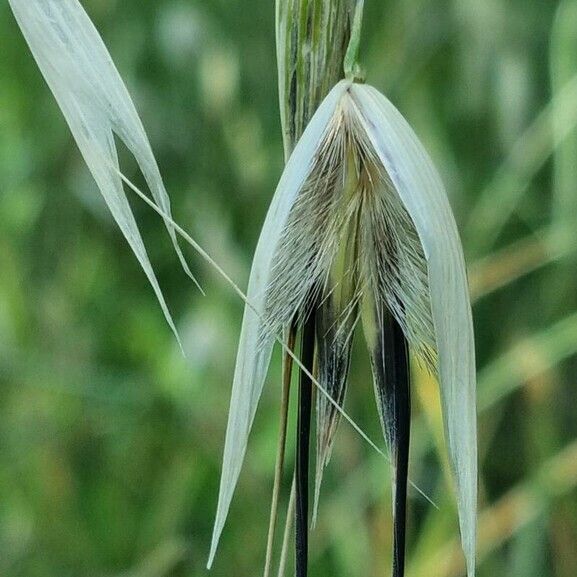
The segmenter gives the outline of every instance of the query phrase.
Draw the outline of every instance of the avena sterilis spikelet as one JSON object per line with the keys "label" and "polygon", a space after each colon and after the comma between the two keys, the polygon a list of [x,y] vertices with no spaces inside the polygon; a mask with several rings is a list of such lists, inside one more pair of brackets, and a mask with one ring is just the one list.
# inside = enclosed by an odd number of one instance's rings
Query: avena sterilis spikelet
{"label": "avena sterilis spikelet", "polygon": [[[126,88],[98,34],[78,0],[8,0],[34,56],[115,219],[152,284],[170,327],[176,332],[123,189],[123,181],[162,216],[185,271],[191,276],[175,238],[178,232],[230,283],[246,304],[234,376],[218,506],[209,561],[211,565],[245,456],[249,435],[275,342],[280,342],[285,353],[280,436],[265,574],[270,571],[278,495],[282,479],[292,365],[298,365],[299,379],[295,479],[290,501],[295,507],[296,575],[306,577],[308,570],[310,436],[313,407],[317,410],[315,517],[323,470],[329,459],[338,422],[343,413],[353,333],[361,322],[371,360],[376,400],[393,469],[394,527],[393,577],[404,576],[405,532],[410,424],[410,354],[440,382],[447,443],[455,474],[461,535],[469,577],[474,577],[476,525],[476,441],[475,364],[472,322],[463,254],[454,219],[438,174],[418,138],[396,108],[375,89],[361,83],[357,60],[363,0],[279,0],[277,4],[277,47],[279,66],[280,104],[286,166],[270,206],[256,250],[246,296],[204,250],[171,219],[169,198],[143,127]],[[120,173],[114,137],[118,136],[136,157],[154,200],[143,194]],[[286,549],[283,545],[279,574],[283,574]],[[294,351],[297,334],[301,342],[299,356]]]}
{"label": "avena sterilis spikelet", "polygon": [[[404,576],[405,530],[410,423],[410,384],[409,353],[440,382],[449,451],[456,475],[460,523],[469,576],[474,575],[476,499],[476,442],[475,367],[471,311],[463,256],[457,230],[442,184],[426,152],[405,120],[383,95],[359,82],[357,58],[363,2],[348,4],[348,19],[339,39],[348,38],[347,48],[333,39],[346,78],[337,83],[307,122],[305,112],[315,110],[306,99],[318,89],[320,79],[308,69],[315,61],[314,46],[322,53],[322,42],[315,44],[308,34],[315,30],[316,2],[277,4],[277,31],[282,123],[288,162],[270,207],[256,251],[247,296],[256,307],[245,309],[234,381],[212,553],[215,549],[240,470],[248,436],[269,363],[276,334],[301,335],[296,452],[296,577],[307,576],[309,439],[312,408],[311,374],[323,395],[317,396],[316,509],[323,467],[327,464],[345,396],[353,331],[361,321],[371,359],[376,398],[393,469],[394,527],[393,576]],[[281,429],[280,459],[284,456],[284,433]],[[290,380],[285,369],[283,400]],[[277,460],[276,491],[282,466]],[[282,427],[286,427],[286,416],[283,412]],[[325,1],[327,11],[334,4]]]}

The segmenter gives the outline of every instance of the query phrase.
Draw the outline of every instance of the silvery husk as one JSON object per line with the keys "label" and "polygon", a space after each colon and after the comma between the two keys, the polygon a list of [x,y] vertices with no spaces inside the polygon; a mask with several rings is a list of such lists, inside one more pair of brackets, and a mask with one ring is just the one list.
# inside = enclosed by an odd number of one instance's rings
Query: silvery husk
{"label": "silvery husk", "polygon": [[[440,178],[418,138],[396,108],[374,88],[343,79],[326,97],[304,132],[288,162],[275,193],[257,245],[247,295],[251,305],[245,309],[233,385],[212,554],[218,543],[246,450],[249,433],[263,386],[276,337],[295,319],[302,327],[311,312],[311,302],[317,303],[317,340],[330,339],[319,346],[317,382],[323,389],[331,387],[323,375],[338,373],[346,381],[350,338],[357,323],[361,321],[372,361],[377,398],[385,434],[394,460],[398,445],[399,422],[394,398],[387,391],[385,354],[395,355],[385,347],[395,326],[401,331],[413,355],[439,379],[447,441],[455,474],[462,541],[470,577],[474,576],[477,478],[475,367],[473,328],[465,265],[457,228]],[[332,367],[327,367],[322,347],[332,347]]]}
{"label": "silvery husk", "polygon": [[178,245],[175,230],[170,222],[171,211],[169,198],[147,136],[132,100],[98,32],[78,0],[9,0],[9,3],[37,64],[56,99],[87,165],[90,170],[111,213],[140,263],[154,290],[169,325],[180,342],[177,331],[150,262],[136,222],[124,191],[120,175],[115,136],[121,140],[135,157],[155,201],[166,216],[165,223],[184,270],[193,278]]}

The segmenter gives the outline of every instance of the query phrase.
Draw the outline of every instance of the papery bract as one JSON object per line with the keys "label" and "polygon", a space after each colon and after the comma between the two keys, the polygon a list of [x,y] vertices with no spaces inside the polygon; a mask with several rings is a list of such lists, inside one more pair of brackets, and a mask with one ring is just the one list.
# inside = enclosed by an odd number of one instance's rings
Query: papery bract
{"label": "papery bract", "polygon": [[[245,309],[233,386],[218,506],[209,566],[213,559],[245,455],[249,433],[266,376],[274,340],[291,322],[304,323],[312,302],[316,303],[319,384],[340,406],[344,400],[352,332],[360,318],[372,357],[377,399],[389,448],[394,455],[403,439],[403,422],[411,417],[404,408],[400,418],[401,392],[390,389],[391,372],[385,358],[394,359],[393,338],[386,335],[397,325],[412,352],[439,379],[449,452],[455,473],[462,540],[470,577],[474,576],[475,553],[477,470],[474,339],[465,265],[457,229],[442,183],[431,161],[412,129],[389,101],[374,88],[345,80],[338,83],[320,106],[290,157],[273,199],[256,249],[247,296],[253,306]],[[317,495],[323,465],[328,460],[339,412],[321,399],[318,404]]]}
{"label": "papery bract", "polygon": [[[114,136],[118,136],[135,157],[156,202],[163,212],[170,216],[170,202],[146,134],[130,96],[100,36],[78,0],[9,0],[13,12],[39,68],[56,99],[80,150],[114,218],[138,259],[156,294],[168,323],[178,339],[177,331],[152,268],[140,233],[124,191],[118,171],[118,159]],[[193,278],[178,245],[175,232],[169,221],[165,219],[166,226],[185,272]]]}

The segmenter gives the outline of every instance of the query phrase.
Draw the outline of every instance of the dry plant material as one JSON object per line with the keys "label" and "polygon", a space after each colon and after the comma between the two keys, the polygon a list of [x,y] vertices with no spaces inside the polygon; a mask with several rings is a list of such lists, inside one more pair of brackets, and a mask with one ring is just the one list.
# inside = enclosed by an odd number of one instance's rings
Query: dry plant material
{"label": "dry plant material", "polygon": [[455,471],[462,538],[470,576],[474,574],[475,527],[477,481],[475,367],[472,319],[463,254],[453,216],[438,174],[415,134],[393,105],[374,88],[344,79],[331,91],[314,116],[288,162],[267,215],[255,254],[247,296],[251,306],[245,309],[235,373],[225,447],[223,469],[211,559],[214,554],[243,461],[250,430],[277,336],[294,321],[301,329],[315,319],[317,351],[316,360],[319,388],[329,394],[317,402],[317,497],[324,465],[328,460],[346,388],[352,334],[358,322],[362,324],[372,362],[377,403],[392,460],[395,489],[395,575],[403,574],[404,536],[410,411],[407,348],[440,381],[449,452]]}

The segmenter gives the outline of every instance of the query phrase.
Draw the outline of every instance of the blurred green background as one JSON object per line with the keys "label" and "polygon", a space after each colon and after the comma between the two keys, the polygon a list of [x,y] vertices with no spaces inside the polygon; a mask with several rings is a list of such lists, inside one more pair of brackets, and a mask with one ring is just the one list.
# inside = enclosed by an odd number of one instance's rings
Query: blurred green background
{"label": "blurred green background", "polygon": [[[189,258],[207,294],[204,298],[181,271],[159,218],[131,195],[154,266],[183,336],[187,359],[182,358],[142,271],[105,208],[58,109],[30,55],[6,2],[0,3],[0,575],[12,577],[194,577],[204,575],[216,498],[231,379],[242,311],[240,300],[192,251]],[[473,294],[478,357],[480,455],[479,576],[572,577],[577,574],[577,403],[574,395],[577,354],[577,1],[528,0],[367,0],[362,56],[369,82],[384,91],[412,123],[441,169],[462,232]],[[171,195],[175,217],[244,287],[259,230],[283,165],[278,114],[272,0],[87,0],[83,3],[101,33],[135,99]],[[322,495],[319,523],[311,541],[311,576],[387,576],[392,555],[389,467],[343,423]],[[440,506],[437,511],[413,490],[409,526],[409,577],[463,576],[454,499],[446,471],[436,385],[419,375],[415,388],[412,477]],[[258,576],[263,564],[277,434],[280,360],[275,356],[213,575]],[[365,351],[358,345],[346,407],[373,439],[381,439]],[[124,172],[141,183],[134,161],[124,154]]]}

